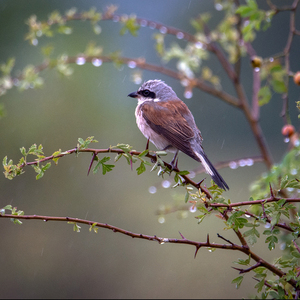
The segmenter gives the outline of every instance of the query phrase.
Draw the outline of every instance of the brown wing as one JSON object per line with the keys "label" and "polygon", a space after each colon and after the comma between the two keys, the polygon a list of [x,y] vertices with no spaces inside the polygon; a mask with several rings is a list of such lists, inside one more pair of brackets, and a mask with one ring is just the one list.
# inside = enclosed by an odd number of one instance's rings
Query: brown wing
{"label": "brown wing", "polygon": [[186,105],[180,100],[174,100],[169,102],[157,102],[147,101],[142,104],[142,108],[143,116],[147,123],[156,133],[161,135],[165,137],[173,146],[186,154],[199,161],[199,159],[194,153],[190,145],[189,140],[193,139],[197,135],[199,135],[201,141],[201,136],[199,131],[194,122],[193,116]]}

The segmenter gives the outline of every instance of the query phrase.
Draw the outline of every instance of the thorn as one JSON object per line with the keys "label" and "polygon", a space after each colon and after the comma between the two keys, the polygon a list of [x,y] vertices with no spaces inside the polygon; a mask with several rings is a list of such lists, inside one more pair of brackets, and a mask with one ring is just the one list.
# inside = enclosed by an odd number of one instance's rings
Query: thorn
{"label": "thorn", "polygon": [[179,230],[179,233],[182,239],[186,239],[181,233]]}
{"label": "thorn", "polygon": [[178,169],[178,157],[175,162],[174,168]]}
{"label": "thorn", "polygon": [[244,273],[243,270],[243,269],[238,268],[234,267],[230,267],[232,268],[240,272],[238,273],[240,274]]}
{"label": "thorn", "polygon": [[210,245],[209,234],[207,234],[207,245]]}
{"label": "thorn", "polygon": [[146,149],[144,150],[149,150],[149,140],[151,139],[148,138],[146,146]]}
{"label": "thorn", "polygon": [[199,250],[201,246],[199,245],[197,245],[196,248],[194,256],[194,260],[196,258],[198,251]]}
{"label": "thorn", "polygon": [[178,158],[177,158],[179,150],[178,152],[177,150],[171,162],[170,163],[172,170],[171,168],[171,172],[176,169],[178,169]]}
{"label": "thorn", "polygon": [[232,245],[234,245],[234,243],[233,243],[229,240],[225,238],[218,233],[217,232],[217,236],[227,242]]}
{"label": "thorn", "polygon": [[200,189],[200,185],[203,183],[206,178],[202,179],[198,184],[197,182],[198,189]]}
{"label": "thorn", "polygon": [[92,165],[97,155],[96,156],[95,152],[93,152],[92,160],[91,161],[88,169],[87,176],[89,175]]}

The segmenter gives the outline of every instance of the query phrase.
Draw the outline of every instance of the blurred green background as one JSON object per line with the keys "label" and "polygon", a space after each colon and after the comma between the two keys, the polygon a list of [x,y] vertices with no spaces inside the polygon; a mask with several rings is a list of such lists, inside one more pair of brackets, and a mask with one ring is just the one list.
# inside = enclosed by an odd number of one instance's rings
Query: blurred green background
{"label": "blurred green background", "polygon": [[[72,225],[57,222],[25,221],[21,227],[5,219],[0,219],[1,298],[236,298],[247,297],[254,293],[254,281],[248,273],[239,291],[230,281],[239,275],[231,267],[234,260],[245,257],[238,252],[201,249],[194,260],[194,247],[164,244],[134,239],[100,228],[97,234],[89,231],[87,226],[83,226],[80,233],[73,232]],[[91,156],[85,153],[61,158],[57,166],[52,165],[43,178],[36,182],[34,170],[28,167],[25,174],[10,181],[1,176],[0,181],[1,192],[0,207],[10,204],[30,214],[77,217],[110,224],[134,232],[180,239],[179,231],[188,239],[204,241],[209,232],[212,241],[221,242],[216,236],[217,232],[237,243],[236,237],[229,231],[223,231],[224,223],[213,215],[198,226],[193,214],[176,213],[165,216],[165,222],[161,224],[155,212],[159,207],[184,203],[184,189],[163,189],[156,172],[150,173],[150,167],[139,177],[123,159],[119,161],[113,171],[104,176],[100,173],[86,176]],[[131,80],[132,70],[125,65],[119,70],[107,63],[97,68],[90,64],[72,66],[76,72],[69,78],[63,78],[53,70],[44,71],[45,86],[41,89],[22,92],[13,89],[0,99],[6,105],[7,116],[0,121],[0,158],[7,156],[17,162],[21,155],[19,150],[22,146],[29,148],[33,143],[43,144],[46,156],[59,149],[67,150],[76,146],[78,137],[94,136],[100,142],[92,147],[104,148],[121,143],[128,143],[138,150],[144,150],[146,140],[136,126],[134,114],[136,101],[126,96],[138,88]],[[25,20],[34,14],[42,21],[54,10],[64,11],[76,6],[80,12],[94,7],[102,11],[110,3],[119,6],[118,13],[136,15],[193,33],[190,19],[205,11],[212,14],[210,25],[213,29],[224,13],[215,9],[213,0],[198,1],[164,0],[141,1],[135,0],[91,1],[0,0],[0,62],[6,62],[9,57],[16,57],[16,70],[20,70],[29,64],[39,65],[42,61],[40,47],[52,43],[57,55],[64,52],[74,56],[82,52],[91,39],[104,47],[104,54],[119,50],[127,57],[144,57],[148,62],[160,65],[160,61],[154,50],[153,29],[142,27],[137,37],[119,35],[120,24],[109,21],[99,22],[103,32],[95,36],[89,22],[71,22],[74,30],[71,36],[57,35],[51,39],[42,38],[36,48],[23,39],[28,30]],[[255,141],[243,116],[239,111],[198,90],[194,90],[194,96],[188,100],[183,98],[184,88],[177,81],[157,73],[143,71],[143,80],[158,78],[167,81],[190,108],[203,135],[205,152],[213,162],[235,159],[259,154]],[[275,162],[279,162],[287,148],[280,131],[283,123],[279,115],[283,106],[280,96],[274,95],[271,102],[261,109],[261,124]],[[275,17],[268,31],[259,33],[253,45],[262,58],[281,51],[286,43],[289,22],[289,12]],[[248,185],[267,169],[259,163],[251,167],[220,170],[231,190],[223,194],[233,201],[247,200],[249,196]],[[244,58],[242,75],[247,95],[251,99],[252,73],[248,58]],[[222,85],[228,92],[233,93],[232,86],[212,56],[208,64],[218,76],[222,76]],[[299,90],[291,83],[290,107],[292,120],[298,128],[295,101],[299,100]],[[281,250],[267,251],[263,241],[255,245],[254,250],[270,261]],[[291,51],[292,71],[299,69],[299,44],[294,43]],[[193,160],[181,154],[179,164],[180,169],[190,169],[196,166]],[[167,42],[185,43],[172,36],[167,38]],[[158,186],[156,194],[149,194],[149,186]],[[208,175],[197,176],[198,181],[207,176],[206,183],[210,182]],[[166,65],[174,69],[174,61]],[[280,1],[285,4],[292,1]]]}

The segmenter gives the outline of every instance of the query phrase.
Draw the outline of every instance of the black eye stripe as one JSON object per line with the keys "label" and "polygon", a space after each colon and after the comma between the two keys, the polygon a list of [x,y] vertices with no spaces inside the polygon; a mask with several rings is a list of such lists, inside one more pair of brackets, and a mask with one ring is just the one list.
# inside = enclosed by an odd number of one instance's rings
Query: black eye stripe
{"label": "black eye stripe", "polygon": [[150,91],[147,89],[140,91],[137,93],[143,96],[143,97],[155,99],[156,97],[155,93]]}

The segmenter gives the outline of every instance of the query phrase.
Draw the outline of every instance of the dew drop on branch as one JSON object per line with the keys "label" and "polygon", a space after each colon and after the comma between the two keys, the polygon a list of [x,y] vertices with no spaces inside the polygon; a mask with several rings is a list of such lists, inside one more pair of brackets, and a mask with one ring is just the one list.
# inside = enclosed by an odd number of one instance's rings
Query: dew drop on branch
{"label": "dew drop on branch", "polygon": [[136,68],[137,65],[135,61],[129,61],[127,65],[128,65],[128,67],[132,69]]}
{"label": "dew drop on branch", "polygon": [[183,39],[184,38],[184,34],[182,32],[178,32],[176,35],[177,38],[179,39]]}
{"label": "dew drop on branch", "polygon": [[92,60],[92,64],[96,67],[98,67],[102,65],[103,61],[102,60],[97,58],[93,58]]}
{"label": "dew drop on branch", "polygon": [[77,57],[76,60],[76,64],[79,65],[84,65],[86,61],[85,57],[79,56],[81,57]]}

